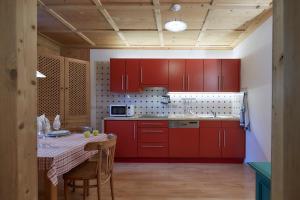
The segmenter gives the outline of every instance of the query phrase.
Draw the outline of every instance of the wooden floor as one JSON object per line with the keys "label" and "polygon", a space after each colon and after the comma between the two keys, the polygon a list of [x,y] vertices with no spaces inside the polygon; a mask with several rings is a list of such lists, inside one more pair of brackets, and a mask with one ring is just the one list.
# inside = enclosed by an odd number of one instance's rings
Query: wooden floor
{"label": "wooden floor", "polygon": [[[255,200],[255,175],[248,166],[237,164],[176,164],[159,164],[145,163],[141,164],[131,163],[117,163],[115,166],[115,190],[116,200],[193,200],[197,199],[206,200]],[[82,191],[78,189],[75,193],[70,192],[70,200],[77,200],[82,199]],[[103,196],[102,200],[111,200],[108,185],[103,190]],[[93,200],[97,200],[96,189],[91,189],[91,195],[86,199]],[[63,188],[61,184],[59,187],[59,200],[63,200]]]}

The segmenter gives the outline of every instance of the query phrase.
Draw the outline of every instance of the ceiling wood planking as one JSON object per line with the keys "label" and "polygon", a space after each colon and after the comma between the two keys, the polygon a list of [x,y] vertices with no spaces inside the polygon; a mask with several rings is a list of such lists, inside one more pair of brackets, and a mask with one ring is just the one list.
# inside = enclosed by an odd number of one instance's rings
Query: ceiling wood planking
{"label": "ceiling wood planking", "polygon": [[53,10],[48,8],[41,0],[38,0],[38,4],[41,6],[51,15],[63,24],[68,28],[74,32],[74,33],[78,35],[83,39],[90,44],[90,45],[95,46],[95,43],[88,38],[83,34],[80,32],[76,32],[76,28],[71,24],[68,22]]}
{"label": "ceiling wood planking", "polygon": [[158,36],[160,41],[160,46],[164,46],[164,40],[163,33],[162,20],[160,8],[159,9],[160,5],[159,0],[153,0],[153,5],[155,6],[154,13],[156,24],[158,32]]}
{"label": "ceiling wood planking", "polygon": [[[38,17],[38,31],[45,35],[66,45],[79,46],[87,48],[92,47],[81,41],[86,37],[95,43],[94,48],[114,48],[118,47],[132,49],[141,48],[152,49],[156,47],[158,49],[184,49],[188,47],[192,49],[206,48],[211,49],[231,49],[237,45],[245,36],[248,36],[248,30],[254,30],[262,23],[256,23],[258,16],[263,15],[264,11],[273,7],[269,0],[214,0],[213,4],[210,0],[184,0],[174,2],[181,4],[182,8],[179,12],[174,13],[169,10],[174,0],[144,0],[140,1],[130,0],[50,0],[42,0],[49,3],[44,6],[54,11],[76,29],[71,29],[56,19],[54,20],[53,16],[42,9]],[[164,30],[164,24],[168,21],[176,18],[185,21],[188,26],[187,30],[181,33],[172,33]],[[262,21],[267,20],[262,17]],[[70,35],[71,39],[66,38]],[[74,40],[74,44],[70,43]]]}
{"label": "ceiling wood planking", "polygon": [[99,12],[103,13],[102,14],[106,19],[111,26],[114,30],[115,31],[116,31],[118,35],[125,44],[126,46],[130,46],[128,42],[124,36],[120,31],[118,26],[117,25],[114,21],[113,19],[107,11],[103,6],[100,0],[92,0],[95,4]]}

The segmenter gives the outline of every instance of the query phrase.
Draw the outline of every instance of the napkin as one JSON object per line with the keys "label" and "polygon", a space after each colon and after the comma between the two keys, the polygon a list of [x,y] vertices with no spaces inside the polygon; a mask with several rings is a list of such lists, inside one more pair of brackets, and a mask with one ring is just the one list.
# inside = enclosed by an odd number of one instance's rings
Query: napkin
{"label": "napkin", "polygon": [[56,115],[56,116],[53,123],[53,129],[55,130],[59,130],[61,126],[60,117],[60,115]]}

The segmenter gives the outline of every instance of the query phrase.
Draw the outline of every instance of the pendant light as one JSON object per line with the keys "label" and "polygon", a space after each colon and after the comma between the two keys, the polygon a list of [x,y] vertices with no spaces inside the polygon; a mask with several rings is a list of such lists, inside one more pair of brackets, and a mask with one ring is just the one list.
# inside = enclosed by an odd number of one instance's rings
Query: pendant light
{"label": "pendant light", "polygon": [[[165,23],[165,26],[164,26],[166,30],[173,32],[181,32],[187,29],[187,24],[183,21],[174,19],[174,20],[169,21]],[[171,5],[170,9],[172,12],[177,12],[181,10],[181,5],[179,4],[172,4],[172,7]]]}

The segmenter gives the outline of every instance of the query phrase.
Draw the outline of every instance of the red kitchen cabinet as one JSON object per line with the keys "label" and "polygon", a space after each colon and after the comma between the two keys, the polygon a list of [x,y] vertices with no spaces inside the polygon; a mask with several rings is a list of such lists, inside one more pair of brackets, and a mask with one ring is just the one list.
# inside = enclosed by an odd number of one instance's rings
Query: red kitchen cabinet
{"label": "red kitchen cabinet", "polygon": [[186,86],[186,91],[193,92],[202,92],[204,88],[204,65],[203,60],[196,59],[192,59],[190,60],[186,60],[186,81],[185,88]]}
{"label": "red kitchen cabinet", "polygon": [[142,86],[155,86],[168,87],[168,72],[169,74],[168,65],[168,60],[166,59],[144,59],[140,60],[140,70],[141,82]]}
{"label": "red kitchen cabinet", "polygon": [[245,134],[243,129],[239,125],[239,121],[200,121],[200,157],[205,158],[245,158]]}
{"label": "red kitchen cabinet", "polygon": [[221,60],[217,59],[207,59],[205,60],[204,61],[204,92],[217,92],[221,91]]}
{"label": "red kitchen cabinet", "polygon": [[179,158],[189,158],[198,157],[199,153],[199,129],[197,128],[170,128],[169,131],[169,155],[170,157]]}
{"label": "red kitchen cabinet", "polygon": [[105,132],[108,133],[113,133],[117,135],[116,156],[116,157],[121,158],[137,157],[137,146],[138,142],[137,135],[137,122],[135,121],[130,121],[120,120],[118,121],[113,120],[109,121],[105,121]]}
{"label": "red kitchen cabinet", "polygon": [[222,59],[222,78],[221,76],[222,90],[224,92],[239,92],[240,90],[240,59]]}
{"label": "red kitchen cabinet", "polygon": [[222,135],[221,130],[220,128],[201,128],[200,131],[200,157],[207,158],[221,158],[222,154],[221,139]]}
{"label": "red kitchen cabinet", "polygon": [[222,124],[223,129],[222,152],[222,157],[225,158],[244,158],[245,156],[245,133],[243,129],[240,126],[238,121],[223,121]]}
{"label": "red kitchen cabinet", "polygon": [[113,92],[137,92],[141,90],[140,83],[140,73],[139,60],[135,59],[111,59],[110,66],[110,90]]}
{"label": "red kitchen cabinet", "polygon": [[125,92],[125,83],[126,65],[126,60],[124,59],[111,59],[110,62],[110,91],[115,92]]}
{"label": "red kitchen cabinet", "polygon": [[186,87],[186,78],[185,71],[186,61],[181,59],[182,60],[176,59],[172,59],[174,60],[169,60],[169,91],[174,92],[181,92],[185,91]]}

